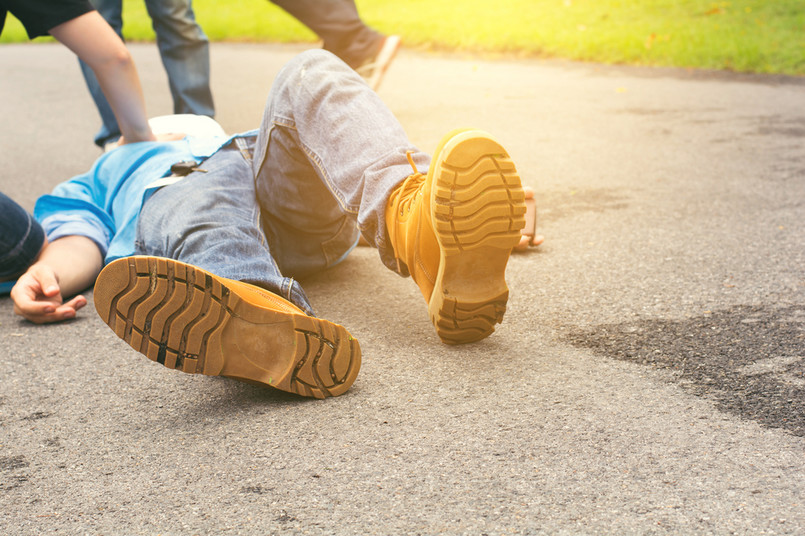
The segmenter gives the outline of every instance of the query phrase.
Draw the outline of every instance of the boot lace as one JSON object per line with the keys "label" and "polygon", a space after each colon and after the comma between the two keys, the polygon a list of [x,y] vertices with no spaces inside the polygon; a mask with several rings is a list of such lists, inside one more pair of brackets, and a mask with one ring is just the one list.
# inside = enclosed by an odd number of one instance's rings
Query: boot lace
{"label": "boot lace", "polygon": [[[421,186],[426,178],[426,176],[419,172],[413,160],[412,151],[406,151],[406,157],[414,172],[405,179],[402,184],[395,189],[392,195],[394,199],[392,204],[395,208],[395,218],[402,216],[411,210],[412,203],[422,195]],[[396,220],[389,230],[391,242],[395,255],[398,271],[400,271],[400,256],[397,250],[397,226]]]}
{"label": "boot lace", "polygon": [[[421,189],[420,187],[426,176],[419,172],[413,160],[412,151],[406,151],[406,157],[414,172],[413,174],[409,175],[395,191],[397,204],[397,214],[400,216],[410,210],[412,204],[421,194]],[[417,194],[416,190],[420,190]]]}

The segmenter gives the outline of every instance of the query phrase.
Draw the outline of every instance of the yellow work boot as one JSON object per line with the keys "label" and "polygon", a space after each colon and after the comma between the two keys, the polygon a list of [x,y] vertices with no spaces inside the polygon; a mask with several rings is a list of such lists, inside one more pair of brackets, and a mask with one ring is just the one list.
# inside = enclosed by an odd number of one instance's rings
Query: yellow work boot
{"label": "yellow work boot", "polygon": [[418,173],[409,154],[409,159],[415,171],[391,194],[385,213],[386,225],[397,260],[404,262],[428,304],[429,316],[443,342],[453,344],[474,342],[490,335],[505,313],[509,290],[505,282],[505,270],[512,248],[520,242],[520,230],[524,227],[526,207],[520,178],[507,152],[490,134],[479,130],[465,129],[451,132],[443,138],[434,154],[427,176]]}
{"label": "yellow work boot", "polygon": [[102,270],[95,285],[94,300],[99,315],[125,342],[152,360],[187,373],[224,376],[305,396],[320,398],[344,394],[354,382],[361,364],[360,344],[342,326],[307,315],[292,303],[260,287],[219,277],[197,267],[166,258],[135,256],[115,260]]}

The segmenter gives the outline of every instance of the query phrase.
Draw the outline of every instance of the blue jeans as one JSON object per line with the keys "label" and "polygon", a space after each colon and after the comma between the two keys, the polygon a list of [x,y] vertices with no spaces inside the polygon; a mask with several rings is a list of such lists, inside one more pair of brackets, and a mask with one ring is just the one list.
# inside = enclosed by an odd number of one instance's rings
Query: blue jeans
{"label": "blue jeans", "polygon": [[[427,169],[431,158],[414,147],[389,109],[354,71],[328,51],[310,50],[291,60],[278,74],[269,95],[258,136],[233,141],[201,164],[201,168],[180,182],[161,188],[145,202],[138,222],[137,253],[172,258],[201,267],[221,277],[254,283],[285,297],[312,315],[312,309],[297,279],[341,262],[357,243],[359,231],[378,250],[383,263],[395,271],[399,269],[385,227],[385,207],[392,190],[413,172],[405,154],[410,150],[419,169]],[[403,265],[400,275],[408,275]]]}
{"label": "blue jeans", "polygon": [[[210,86],[209,41],[201,28],[196,22],[191,0],[145,0],[147,10],[151,18],[163,64],[167,74],[176,114],[214,115],[214,107]],[[111,107],[104,95],[93,71],[84,62],[80,62],[87,85],[102,119],[103,125],[95,137],[95,143],[102,147],[108,142],[116,140],[120,135],[120,130]],[[122,0],[90,0],[99,12],[122,38]]]}

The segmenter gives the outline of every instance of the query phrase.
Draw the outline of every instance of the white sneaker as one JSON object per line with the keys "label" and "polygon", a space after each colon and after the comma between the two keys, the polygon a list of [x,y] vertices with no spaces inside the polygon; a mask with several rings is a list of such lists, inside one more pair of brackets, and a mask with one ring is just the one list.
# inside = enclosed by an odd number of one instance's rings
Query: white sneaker
{"label": "white sneaker", "polygon": [[376,91],[380,84],[384,75],[395,55],[400,45],[400,37],[396,35],[391,35],[385,37],[376,56],[375,56],[359,67],[355,69],[367,82],[372,89]]}

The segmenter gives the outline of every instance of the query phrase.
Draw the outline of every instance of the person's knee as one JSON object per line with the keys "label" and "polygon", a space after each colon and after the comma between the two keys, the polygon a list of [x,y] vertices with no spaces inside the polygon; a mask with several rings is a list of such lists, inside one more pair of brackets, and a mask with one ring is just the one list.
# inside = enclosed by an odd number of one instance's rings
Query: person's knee
{"label": "person's knee", "polygon": [[297,55],[286,63],[275,78],[272,91],[279,93],[289,92],[297,95],[295,88],[301,86],[312,87],[325,87],[333,81],[333,75],[340,73],[349,76],[354,72],[340,59],[330,52],[320,49],[311,49]]}
{"label": "person's knee", "polygon": [[323,49],[310,49],[300,53],[288,63],[292,63],[296,60],[304,64],[312,65],[314,64],[327,63],[333,61],[340,61],[335,55],[330,52]]}
{"label": "person's knee", "polygon": [[349,70],[348,66],[339,58],[330,52],[322,49],[310,49],[299,54],[287,63],[283,70],[304,74],[311,71],[322,70],[329,71],[343,69]]}

